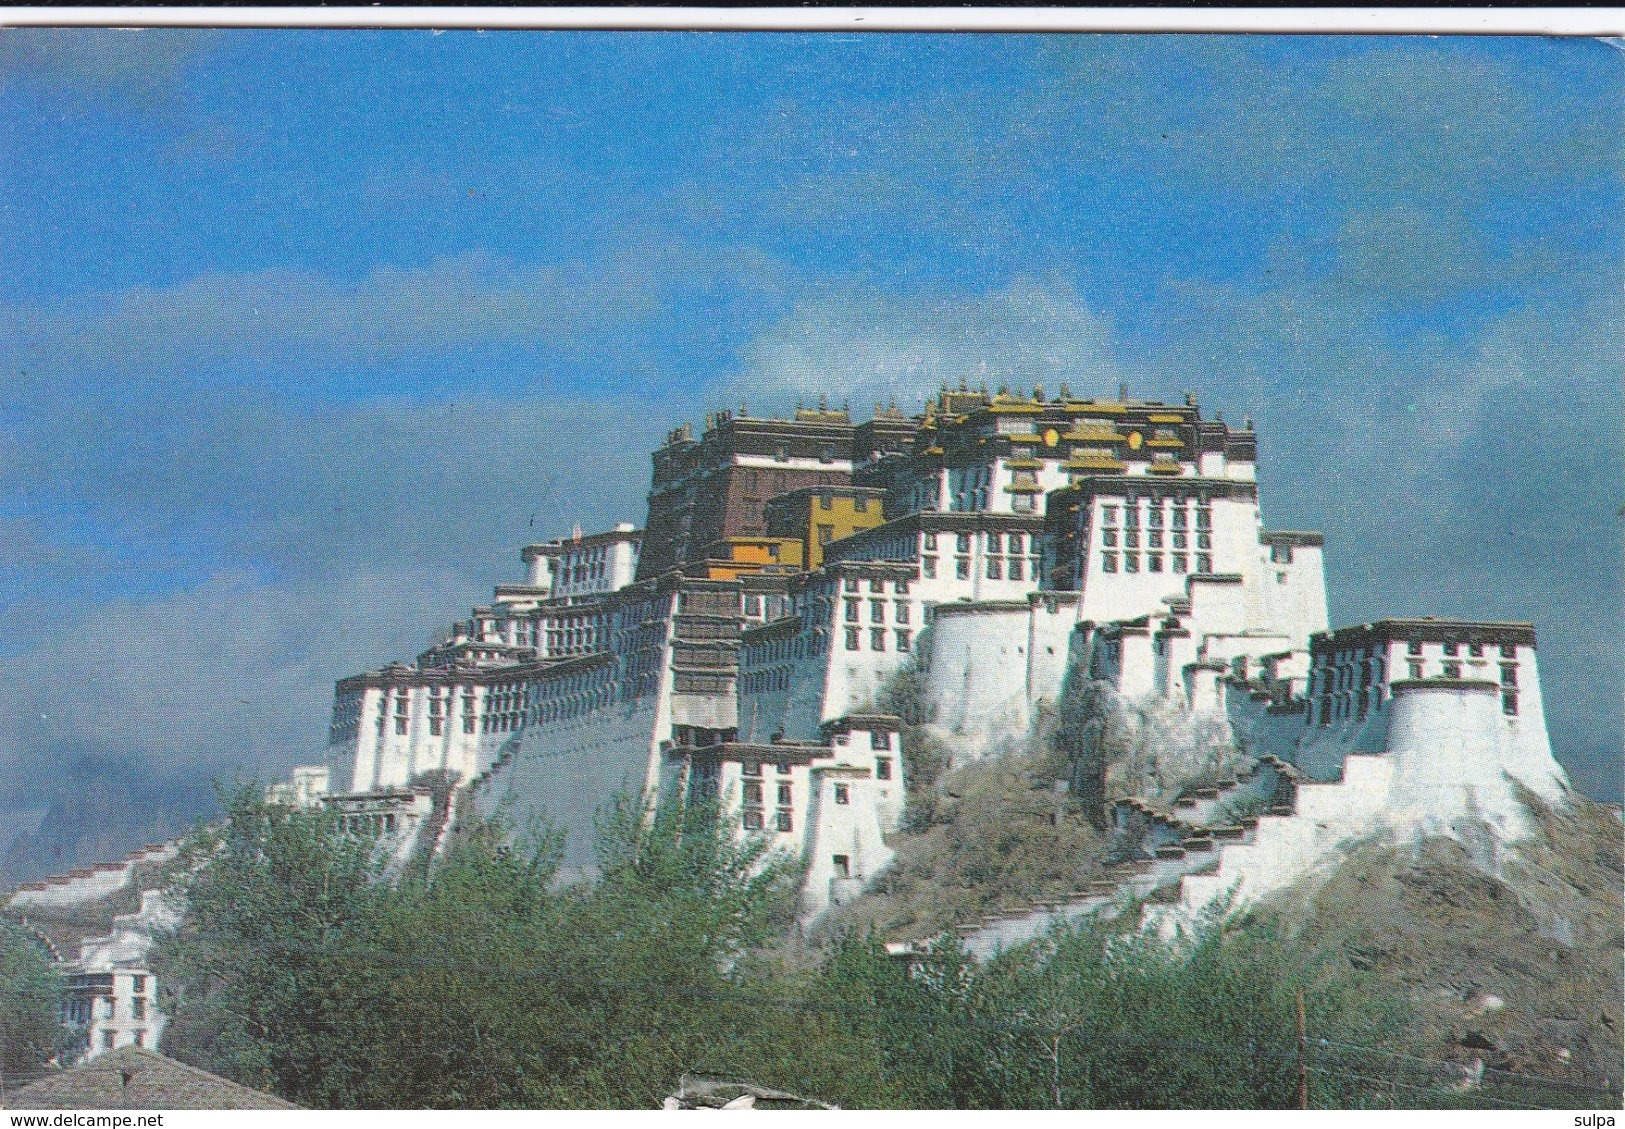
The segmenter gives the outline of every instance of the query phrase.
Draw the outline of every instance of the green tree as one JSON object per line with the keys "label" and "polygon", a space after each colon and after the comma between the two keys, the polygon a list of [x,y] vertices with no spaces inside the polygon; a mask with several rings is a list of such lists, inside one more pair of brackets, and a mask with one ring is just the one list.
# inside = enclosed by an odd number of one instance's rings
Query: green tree
{"label": "green tree", "polygon": [[369,933],[379,916],[384,889],[374,841],[366,836],[342,834],[337,816],[324,809],[304,810],[263,802],[252,786],[221,798],[227,819],[195,832],[183,845],[176,890],[189,908],[181,929],[156,949],[154,963],[173,1017],[164,1046],[187,1060],[240,1081],[306,1102],[326,1096],[356,1019],[339,991],[351,938]]}
{"label": "green tree", "polygon": [[0,1081],[13,1080],[40,1067],[63,1047],[65,1033],[61,1025],[61,981],[54,969],[46,946],[26,926],[0,918]]}

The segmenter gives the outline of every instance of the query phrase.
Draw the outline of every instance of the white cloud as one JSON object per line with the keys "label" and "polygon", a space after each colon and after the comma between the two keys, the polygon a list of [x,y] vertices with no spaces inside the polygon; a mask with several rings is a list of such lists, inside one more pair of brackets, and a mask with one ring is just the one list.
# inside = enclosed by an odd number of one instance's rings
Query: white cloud
{"label": "white cloud", "polygon": [[153,28],[0,28],[0,84],[21,78],[104,97],[148,99],[160,96],[177,81],[186,68],[213,48],[219,40],[219,31],[203,29]]}
{"label": "white cloud", "polygon": [[704,254],[677,243],[628,247],[595,260],[557,265],[521,265],[480,251],[440,258],[421,266],[380,266],[353,281],[301,270],[206,274],[165,287],[137,287],[114,294],[74,298],[47,306],[16,306],[0,313],[0,334],[32,377],[123,371],[127,378],[172,379],[176,373],[313,358],[328,366],[377,364],[415,355],[522,341],[544,344],[553,355],[575,356],[657,313],[671,290],[704,288],[771,270],[759,256],[723,250]]}
{"label": "white cloud", "polygon": [[1110,324],[1089,308],[1075,289],[1065,282],[1017,279],[1002,289],[982,294],[942,293],[903,299],[870,291],[844,291],[804,300],[784,319],[759,336],[742,355],[742,389],[763,389],[778,397],[831,395],[837,400],[851,399],[854,412],[863,414],[872,403],[895,401],[911,412],[942,383],[1030,388],[1041,383],[1052,393],[1067,381],[1078,391],[1114,389],[1125,374],[1115,357]]}

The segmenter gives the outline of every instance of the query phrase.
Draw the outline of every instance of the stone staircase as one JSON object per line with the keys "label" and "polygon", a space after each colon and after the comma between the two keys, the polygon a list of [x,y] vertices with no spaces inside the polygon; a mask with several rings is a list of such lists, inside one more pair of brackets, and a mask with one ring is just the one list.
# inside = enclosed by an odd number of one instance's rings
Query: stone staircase
{"label": "stone staircase", "polygon": [[954,929],[969,953],[984,961],[1002,950],[1042,937],[1056,924],[1071,924],[1090,918],[1109,921],[1141,903],[1181,903],[1192,885],[1219,872],[1232,849],[1255,845],[1263,835],[1270,844],[1282,835],[1274,826],[1291,820],[1299,788],[1297,770],[1277,757],[1264,754],[1235,776],[1185,791],[1166,805],[1134,797],[1116,801],[1112,815],[1117,858],[1107,866],[1104,877],[1066,897],[1038,900],[1025,908],[987,916]]}
{"label": "stone staircase", "polygon": [[464,785],[470,794],[476,794],[486,786],[492,778],[510,765],[517,755],[521,743],[519,739],[523,731],[502,744],[497,755],[489,765]]}
{"label": "stone staircase", "polygon": [[1260,819],[1255,834],[1248,840],[1226,845],[1211,872],[1182,877],[1177,897],[1150,916],[1165,930],[1194,919],[1202,910],[1221,899],[1250,900],[1291,884],[1328,857],[1341,841],[1368,832],[1379,821],[1386,804],[1392,759],[1382,754],[1357,754],[1346,757],[1341,779],[1330,783],[1294,782],[1291,804],[1272,807]]}

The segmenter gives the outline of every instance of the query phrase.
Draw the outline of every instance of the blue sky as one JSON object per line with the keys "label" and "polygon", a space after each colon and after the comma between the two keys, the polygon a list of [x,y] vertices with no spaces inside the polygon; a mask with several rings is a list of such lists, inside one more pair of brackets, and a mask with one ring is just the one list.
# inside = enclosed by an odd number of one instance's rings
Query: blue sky
{"label": "blue sky", "polygon": [[67,827],[76,798],[110,780],[177,797],[171,821],[197,805],[197,780],[280,772],[319,751],[332,679],[414,650],[516,565],[520,542],[641,514],[649,448],[671,425],[742,398],[764,411],[829,388],[858,407],[893,397],[910,409],[942,379],[1200,396],[1205,407],[1258,422],[1268,523],[1326,530],[1333,621],[1428,613],[1536,621],[1555,745],[1580,786],[1619,798],[1622,235],[1621,52],[1607,42],[1559,39],[49,30],[0,31],[0,534],[0,823],[12,813],[12,865],[93,842]]}

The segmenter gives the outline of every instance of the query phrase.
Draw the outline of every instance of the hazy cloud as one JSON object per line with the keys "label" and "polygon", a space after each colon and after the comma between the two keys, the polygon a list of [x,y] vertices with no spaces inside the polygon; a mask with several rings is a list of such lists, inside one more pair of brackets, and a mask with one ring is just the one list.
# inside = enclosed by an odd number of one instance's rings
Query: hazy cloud
{"label": "hazy cloud", "polygon": [[162,98],[186,69],[218,44],[220,32],[206,29],[155,28],[0,28],[0,86],[26,80],[95,97],[146,100]]}
{"label": "hazy cloud", "polygon": [[981,294],[947,293],[901,298],[868,290],[840,291],[801,300],[788,316],[758,336],[742,354],[743,384],[811,398],[828,393],[853,401],[854,412],[865,413],[872,403],[892,401],[912,412],[943,383],[1031,388],[1042,383],[1052,391],[1071,380],[1079,390],[1114,388],[1124,374],[1115,357],[1110,324],[1086,305],[1074,287],[1064,280],[1017,279],[1001,289]]}
{"label": "hazy cloud", "polygon": [[[88,493],[68,500],[58,524],[28,520],[27,597],[11,607],[6,621],[21,649],[0,660],[0,823],[49,808],[52,833],[13,850],[12,868],[41,865],[42,853],[99,832],[70,798],[113,777],[190,782],[186,802],[154,809],[153,824],[120,824],[128,838],[164,833],[208,801],[211,778],[274,777],[321,754],[333,680],[420,651],[500,580],[519,577],[518,545],[564,533],[576,520],[589,528],[641,517],[648,453],[666,425],[670,403],[507,399],[418,405],[395,402],[315,409],[272,394],[167,399],[162,407],[185,423],[147,435],[134,450],[124,440],[132,413],[110,388],[99,399],[106,427],[64,451],[40,447],[33,469],[41,493],[63,472]],[[116,563],[71,544],[87,527],[121,548]]]}
{"label": "hazy cloud", "polygon": [[380,364],[410,355],[521,341],[543,342],[555,355],[577,355],[592,342],[650,318],[672,290],[721,286],[771,269],[763,257],[747,252],[700,251],[672,242],[624,249],[594,261],[561,265],[519,265],[479,251],[435,260],[421,267],[380,266],[353,281],[298,270],[205,275],[164,288],[147,287],[0,312],[0,342],[11,342],[25,374],[92,372],[136,367],[159,380],[213,366],[274,364],[294,358],[319,358],[326,365]]}

